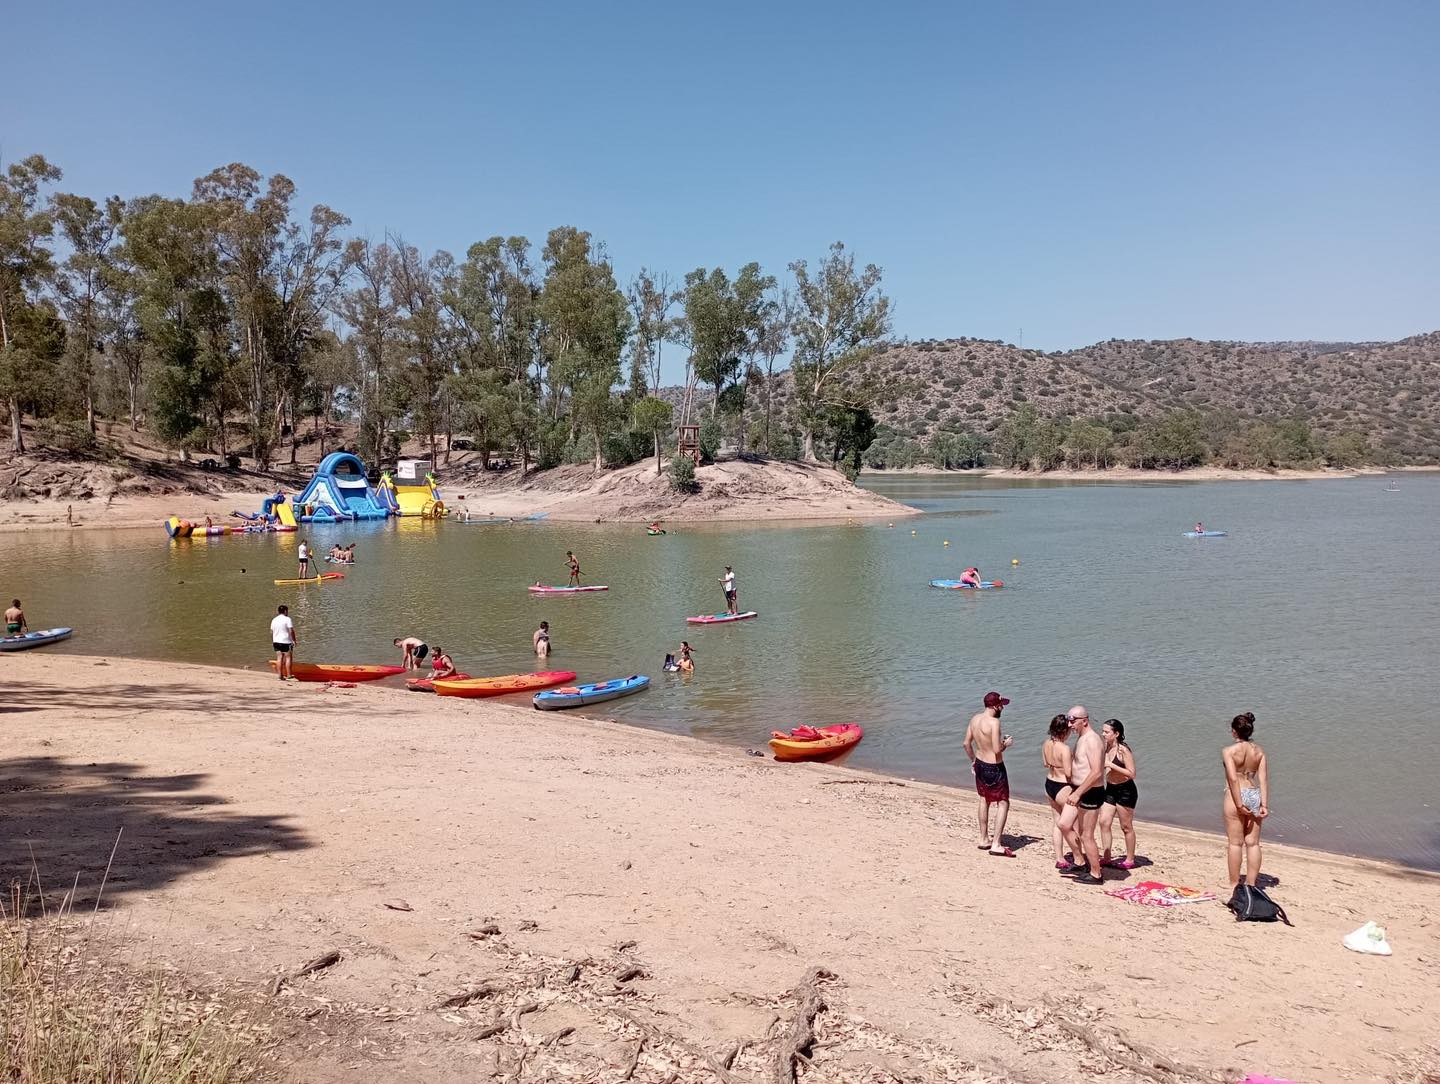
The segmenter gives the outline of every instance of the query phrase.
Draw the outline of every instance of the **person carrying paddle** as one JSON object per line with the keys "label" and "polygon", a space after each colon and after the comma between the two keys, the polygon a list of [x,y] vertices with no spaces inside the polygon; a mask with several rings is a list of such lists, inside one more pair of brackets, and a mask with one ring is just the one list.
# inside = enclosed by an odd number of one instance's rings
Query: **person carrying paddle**
{"label": "person carrying paddle", "polygon": [[306,579],[309,575],[308,571],[309,567],[310,553],[307,541],[302,538],[299,542],[297,554],[298,560],[298,579]]}
{"label": "person carrying paddle", "polygon": [[580,587],[581,569],[578,560],[572,551],[566,550],[566,559],[569,570],[569,587]]}
{"label": "person carrying paddle", "polygon": [[736,586],[736,578],[731,565],[725,565],[725,575],[718,579],[722,584],[726,600],[726,612],[730,614],[738,614],[738,594]]}

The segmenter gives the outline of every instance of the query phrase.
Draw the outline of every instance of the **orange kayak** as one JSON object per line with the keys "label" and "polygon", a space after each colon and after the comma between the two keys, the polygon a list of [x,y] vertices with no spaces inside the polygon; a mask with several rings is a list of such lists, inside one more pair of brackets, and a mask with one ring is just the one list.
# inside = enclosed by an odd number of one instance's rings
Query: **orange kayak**
{"label": "orange kayak", "polygon": [[820,758],[836,755],[856,745],[863,737],[863,728],[857,724],[839,724],[815,728],[806,726],[798,727],[790,732],[773,731],[769,744],[777,760],[786,761]]}
{"label": "orange kayak", "polygon": [[432,682],[434,691],[439,695],[472,698],[490,697],[539,689],[568,683],[576,679],[576,672],[560,671],[509,675],[485,678],[457,679],[443,679]]}
{"label": "orange kayak", "polygon": [[[409,678],[406,683],[409,691],[434,692],[432,678]],[[448,678],[440,680],[452,680],[457,681],[470,679],[471,675],[464,673],[454,673]]]}
{"label": "orange kayak", "polygon": [[[404,673],[405,669],[399,666],[379,665],[318,664],[296,662],[292,664],[293,675],[299,680],[309,682],[338,681],[372,681]],[[277,663],[273,659],[268,663],[272,671],[277,670]]]}

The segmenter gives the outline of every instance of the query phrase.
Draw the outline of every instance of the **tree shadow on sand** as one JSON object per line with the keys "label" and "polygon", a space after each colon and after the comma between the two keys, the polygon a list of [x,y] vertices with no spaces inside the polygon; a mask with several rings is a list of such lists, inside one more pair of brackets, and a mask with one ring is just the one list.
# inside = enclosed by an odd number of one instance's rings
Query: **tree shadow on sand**
{"label": "tree shadow on sand", "polygon": [[287,823],[287,816],[229,813],[224,798],[202,792],[206,774],[148,774],[143,767],[126,763],[80,763],[47,755],[0,761],[0,886],[18,885],[30,913],[55,909],[73,889],[75,906],[93,905],[103,880],[105,902],[114,902],[128,894],[155,891],[188,874],[199,872],[228,859],[302,849],[312,845],[307,836]]}

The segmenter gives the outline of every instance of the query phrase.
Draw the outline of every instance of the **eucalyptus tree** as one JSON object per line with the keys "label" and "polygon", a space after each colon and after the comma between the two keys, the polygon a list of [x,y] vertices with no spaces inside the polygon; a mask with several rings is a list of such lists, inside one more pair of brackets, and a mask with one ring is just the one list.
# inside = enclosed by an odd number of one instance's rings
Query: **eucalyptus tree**
{"label": "eucalyptus tree", "polygon": [[714,418],[720,409],[722,396],[730,386],[735,388],[732,403],[740,418],[742,435],[739,443],[742,450],[745,389],[745,361],[756,352],[762,330],[766,294],[776,286],[775,278],[761,273],[759,264],[752,262],[741,268],[733,282],[723,270],[699,268],[686,275],[684,299],[684,319],[694,376],[715,388],[710,413]]}
{"label": "eucalyptus tree", "polygon": [[52,198],[54,222],[69,251],[54,275],[55,290],[68,323],[66,382],[76,392],[89,432],[96,432],[95,386],[96,380],[95,362],[100,335],[105,294],[113,284],[113,252],[123,211],[123,201],[113,196],[102,206],[89,197],[62,192]]}
{"label": "eucalyptus tree", "polygon": [[426,261],[418,249],[399,238],[393,238],[394,258],[392,265],[393,294],[397,307],[411,418],[416,428],[427,439],[432,463],[438,461],[437,433],[441,428],[446,409],[447,377],[455,371],[454,353],[455,337],[447,322],[443,298],[444,281],[453,274],[454,258],[442,250]]}
{"label": "eucalyptus tree", "polygon": [[762,302],[759,312],[758,331],[754,343],[756,355],[764,360],[764,371],[756,373],[756,382],[761,390],[764,410],[762,436],[766,454],[770,455],[776,385],[775,370],[776,362],[789,346],[793,314],[793,300],[788,290],[775,291],[771,290]]}
{"label": "eucalyptus tree", "polygon": [[397,394],[393,375],[400,363],[399,331],[400,313],[394,292],[394,252],[387,243],[354,238],[346,246],[344,256],[350,285],[331,302],[334,312],[349,326],[357,365],[359,442],[364,456],[377,459],[383,452],[391,423],[403,410],[403,397]]}
{"label": "eucalyptus tree", "polygon": [[630,343],[630,387],[638,395],[657,392],[661,385],[663,345],[668,341],[672,341],[677,329],[677,321],[670,315],[675,306],[683,297],[683,292],[672,289],[670,275],[642,268],[631,282],[627,295],[633,327]]}
{"label": "eucalyptus tree", "polygon": [[54,230],[53,211],[42,198],[43,188],[62,179],[62,171],[37,154],[11,164],[0,178],[0,397],[4,398],[9,416],[12,451],[24,452],[21,402],[32,368],[54,352],[53,334],[40,331],[50,323],[43,311],[36,312],[40,288],[53,267],[53,254],[48,246]]}
{"label": "eucalyptus tree", "polygon": [[880,289],[882,271],[872,263],[857,271],[853,254],[847,253],[843,244],[836,241],[812,273],[804,260],[789,265],[795,279],[794,359],[792,364],[802,432],[802,457],[815,460],[815,432],[829,406],[862,404],[846,403],[838,387],[844,375],[864,362],[890,331],[890,301]]}

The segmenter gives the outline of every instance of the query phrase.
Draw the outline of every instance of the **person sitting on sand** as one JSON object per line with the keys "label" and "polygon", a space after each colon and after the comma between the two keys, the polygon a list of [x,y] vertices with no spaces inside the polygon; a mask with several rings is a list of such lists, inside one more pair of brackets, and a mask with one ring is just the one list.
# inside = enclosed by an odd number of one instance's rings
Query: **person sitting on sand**
{"label": "person sitting on sand", "polygon": [[[1134,813],[1138,800],[1136,765],[1134,754],[1126,742],[1124,724],[1117,719],[1109,719],[1102,725],[1102,739],[1105,745],[1106,767],[1104,803],[1099,820],[1100,843],[1102,851],[1102,865],[1126,870],[1136,868],[1136,838],[1134,826]],[[1123,861],[1112,858],[1113,822],[1118,813],[1126,846],[1126,856]]]}
{"label": "person sitting on sand", "polygon": [[1227,838],[1227,866],[1232,889],[1240,882],[1243,856],[1245,869],[1245,882],[1252,887],[1257,884],[1262,858],[1260,839],[1262,822],[1271,814],[1268,805],[1268,764],[1265,752],[1253,739],[1255,716],[1248,712],[1236,716],[1232,721],[1233,744],[1221,751],[1226,778],[1226,791],[1222,808]]}
{"label": "person sitting on sand", "polygon": [[[1004,751],[1013,744],[1013,738],[1001,734],[1000,717],[1010,700],[993,691],[983,697],[983,711],[971,717],[962,745],[970,760],[978,797],[977,816],[980,832],[979,848],[995,856],[1013,858],[1015,853],[1003,844],[1003,834],[1009,810],[1010,798],[1007,773],[1003,760]],[[996,812],[994,833],[990,832],[990,809],[993,804]]]}
{"label": "person sitting on sand", "polygon": [[428,680],[434,680],[448,678],[456,673],[456,668],[450,656],[437,644],[434,649],[431,661],[431,669]]}
{"label": "person sitting on sand", "polygon": [[[1068,716],[1062,713],[1054,716],[1050,722],[1048,736],[1042,747],[1042,761],[1046,769],[1045,790],[1052,813],[1052,837],[1054,848],[1056,869],[1063,871],[1070,869],[1074,855],[1082,853],[1072,834],[1061,828],[1062,817],[1067,807],[1065,802],[1072,788],[1070,781],[1072,754],[1069,746],[1070,726]],[[1070,858],[1066,858],[1065,847],[1069,848]]]}
{"label": "person sitting on sand", "polygon": [[981,583],[980,573],[977,567],[972,566],[966,568],[962,574],[960,580],[961,584],[978,588]]}
{"label": "person sitting on sand", "polygon": [[429,647],[425,642],[417,637],[412,636],[401,639],[396,637],[393,642],[395,646],[401,648],[403,652],[402,666],[407,670],[419,669],[421,664],[429,652]]}
{"label": "person sitting on sand", "polygon": [[17,598],[12,600],[12,604],[5,612],[6,634],[12,636],[29,631],[25,615],[21,606],[21,601]]}
{"label": "person sitting on sand", "polygon": [[574,587],[580,586],[581,578],[581,569],[578,560],[575,556],[572,551],[566,550],[566,559],[569,570],[569,586]]}
{"label": "person sitting on sand", "polygon": [[551,642],[548,621],[541,621],[539,626],[532,636],[532,646],[538,658],[548,658],[551,651]]}

